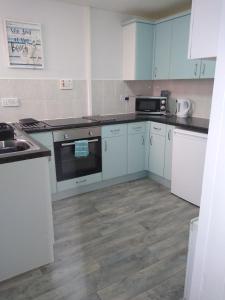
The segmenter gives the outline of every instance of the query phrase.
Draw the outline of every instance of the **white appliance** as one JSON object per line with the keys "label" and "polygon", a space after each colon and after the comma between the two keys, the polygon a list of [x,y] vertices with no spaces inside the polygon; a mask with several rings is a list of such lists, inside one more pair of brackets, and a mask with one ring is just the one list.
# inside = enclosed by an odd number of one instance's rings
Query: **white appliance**
{"label": "white appliance", "polygon": [[176,113],[177,117],[181,117],[185,118],[189,116],[190,116],[191,112],[191,106],[192,108],[191,101],[188,99],[177,99],[177,108]]}
{"label": "white appliance", "polygon": [[176,195],[200,207],[203,174],[204,168],[205,156],[207,140],[207,134],[196,132],[179,129],[176,128],[174,131],[173,143],[172,162],[172,171],[171,188],[171,192]]}
{"label": "white appliance", "polygon": [[190,299],[190,294],[191,284],[193,269],[195,252],[196,244],[198,229],[198,218],[195,218],[191,220],[190,225],[189,237],[188,252],[187,263],[186,270],[185,287],[184,292],[184,296],[183,300],[187,300]]}

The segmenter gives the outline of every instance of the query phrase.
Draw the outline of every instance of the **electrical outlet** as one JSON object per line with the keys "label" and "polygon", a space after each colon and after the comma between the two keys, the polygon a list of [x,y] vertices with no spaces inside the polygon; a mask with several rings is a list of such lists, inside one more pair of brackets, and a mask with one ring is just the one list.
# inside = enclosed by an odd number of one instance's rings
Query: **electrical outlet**
{"label": "electrical outlet", "polygon": [[129,96],[120,95],[120,101],[129,101]]}
{"label": "electrical outlet", "polygon": [[73,88],[73,80],[71,79],[61,79],[59,82],[60,89],[63,90],[72,90]]}
{"label": "electrical outlet", "polygon": [[19,100],[16,96],[16,98],[1,98],[1,103],[3,107],[16,107],[20,106]]}

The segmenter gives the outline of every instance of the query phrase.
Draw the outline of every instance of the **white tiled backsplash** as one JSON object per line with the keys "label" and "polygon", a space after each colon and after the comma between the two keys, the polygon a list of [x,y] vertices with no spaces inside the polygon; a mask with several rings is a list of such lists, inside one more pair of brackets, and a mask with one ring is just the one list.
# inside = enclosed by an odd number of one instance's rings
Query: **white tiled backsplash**
{"label": "white tiled backsplash", "polygon": [[190,99],[192,103],[192,107],[193,111],[192,116],[196,117],[205,118],[209,118],[210,116],[211,105],[213,88],[214,80],[210,79],[203,79],[201,80],[176,80],[154,81],[153,90],[153,95],[155,96],[160,95],[160,90],[170,90],[171,94],[169,101],[169,108],[172,113],[174,113],[176,109],[176,98],[186,98]]}
{"label": "white tiled backsplash", "polygon": [[[0,104],[0,121],[17,121],[21,118],[30,117],[41,119],[76,117],[86,116],[88,112],[87,93],[87,81],[81,80],[73,82],[73,90],[59,90],[59,80],[50,80],[42,79],[38,80],[28,79],[0,79],[0,98],[11,97],[18,97],[22,105],[18,107],[2,107]],[[92,102],[93,114],[106,114],[131,113],[135,111],[135,95],[150,95],[159,96],[161,90],[169,90],[171,94],[169,105],[171,111],[175,112],[175,100],[180,97],[189,98],[193,104],[193,116],[209,119],[213,86],[213,80],[187,80],[153,81],[128,81],[126,82],[118,80],[92,80]],[[125,101],[120,99],[120,96],[129,96],[131,100]]]}
{"label": "white tiled backsplash", "polygon": [[[92,104],[93,114],[110,114],[127,113],[131,113],[135,111],[135,95],[142,94],[152,95],[152,81],[133,81],[127,82],[116,80],[92,80]],[[129,96],[129,101],[120,100],[120,96]]]}
{"label": "white tiled backsplash", "polygon": [[0,98],[5,97],[18,97],[20,102],[20,107],[2,107],[0,104],[0,121],[17,121],[22,118],[31,117],[38,119],[48,119],[57,118],[78,117],[87,115],[87,85],[86,81],[73,81],[73,90],[59,90],[59,80],[48,80],[18,79],[0,79]]}
{"label": "white tiled backsplash", "polygon": [[[213,80],[209,80],[176,80],[154,81],[125,81],[127,82],[112,80],[105,81],[101,80],[92,82],[92,90],[93,114],[131,113],[135,111],[135,95],[159,96],[162,89],[163,90],[169,90],[171,94],[169,101],[169,108],[172,113],[175,113],[176,105],[176,98],[187,98],[191,100],[193,104],[193,117],[209,118],[211,105],[213,86]],[[130,96],[130,100],[128,102],[120,100],[120,95],[126,96]]]}

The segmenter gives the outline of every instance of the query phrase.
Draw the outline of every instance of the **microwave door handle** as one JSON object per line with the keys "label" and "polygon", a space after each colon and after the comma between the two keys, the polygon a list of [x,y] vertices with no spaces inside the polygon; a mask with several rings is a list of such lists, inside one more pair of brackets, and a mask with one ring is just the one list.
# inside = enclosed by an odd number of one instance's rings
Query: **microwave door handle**
{"label": "microwave door handle", "polygon": [[[61,145],[62,147],[71,146],[75,145],[75,142],[70,142],[72,143],[62,143]],[[88,143],[98,142],[100,140],[96,139],[92,139],[94,140],[88,140]]]}

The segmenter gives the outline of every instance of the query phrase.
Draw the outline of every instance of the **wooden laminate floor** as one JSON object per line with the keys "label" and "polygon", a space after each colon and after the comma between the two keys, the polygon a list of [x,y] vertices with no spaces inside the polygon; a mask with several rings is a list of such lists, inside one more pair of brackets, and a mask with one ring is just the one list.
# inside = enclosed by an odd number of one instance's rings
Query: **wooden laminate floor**
{"label": "wooden laminate floor", "polygon": [[56,202],[53,205],[55,237],[55,263],[35,270],[7,281],[0,283],[0,300],[122,300],[182,300],[183,293],[189,226],[190,220],[198,215],[198,208],[172,195],[167,188],[147,179],[143,179],[107,188]]}

